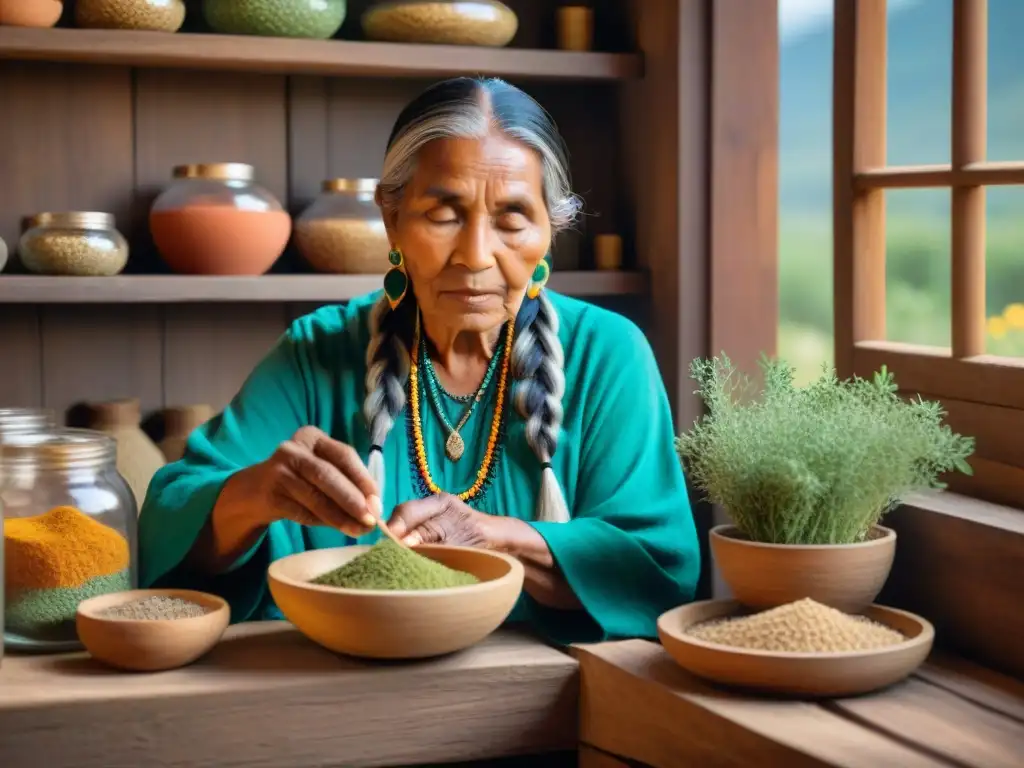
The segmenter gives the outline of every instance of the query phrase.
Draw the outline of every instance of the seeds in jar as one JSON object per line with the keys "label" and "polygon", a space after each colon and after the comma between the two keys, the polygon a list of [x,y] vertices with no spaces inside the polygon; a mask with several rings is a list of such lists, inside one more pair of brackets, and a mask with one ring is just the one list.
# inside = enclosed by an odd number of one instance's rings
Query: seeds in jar
{"label": "seeds in jar", "polygon": [[75,8],[75,22],[77,26],[85,28],[139,30],[175,32],[182,26],[185,16],[185,6],[183,0],[77,0]]}
{"label": "seeds in jar", "polygon": [[128,256],[127,245],[117,241],[107,234],[99,231],[89,231],[49,230],[41,228],[25,234],[19,245],[19,253],[23,264],[29,271],[43,275],[88,276],[111,276],[119,274],[127,264]]}
{"label": "seeds in jar", "polygon": [[501,47],[511,42],[518,28],[518,20],[515,13],[502,3],[495,0],[481,0],[477,2],[397,2],[369,8],[362,17],[362,28],[367,38],[378,41]]}
{"label": "seeds in jar", "polygon": [[223,34],[238,34],[319,39],[328,39],[334,36],[340,28],[346,16],[347,0],[204,0],[203,13],[207,24],[214,30]]}
{"label": "seeds in jar", "polygon": [[146,597],[111,606],[100,612],[100,617],[107,618],[133,620],[175,620],[200,617],[209,613],[210,609],[195,602],[179,598],[159,595],[151,595]]}
{"label": "seeds in jar", "polygon": [[317,219],[297,222],[295,226],[296,245],[303,258],[316,270],[323,273],[380,274],[387,271],[389,243],[383,222],[354,219]]}
{"label": "seeds in jar", "polygon": [[703,641],[736,648],[775,652],[812,653],[834,653],[860,651],[882,648],[904,642],[907,638],[897,631],[863,616],[849,615],[810,599],[804,599],[748,616],[703,622],[687,629],[685,634]]}
{"label": "seeds in jar", "polygon": [[77,26],[85,28],[139,30],[175,32],[182,26],[185,16],[185,6],[183,0],[77,0],[75,8],[75,22]]}

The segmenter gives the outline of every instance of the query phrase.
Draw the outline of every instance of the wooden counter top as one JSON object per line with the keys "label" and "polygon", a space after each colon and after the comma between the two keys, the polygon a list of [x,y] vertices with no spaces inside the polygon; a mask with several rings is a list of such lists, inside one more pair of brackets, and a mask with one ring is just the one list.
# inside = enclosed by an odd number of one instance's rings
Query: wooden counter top
{"label": "wooden counter top", "polygon": [[847,768],[1014,768],[1024,764],[1024,684],[959,660],[936,657],[905,682],[871,695],[816,703],[745,696],[711,687],[679,668],[659,645],[639,640],[575,648],[581,674],[580,729],[581,768],[618,768],[639,763],[657,768],[736,766],[792,768],[839,766]]}
{"label": "wooden counter top", "polygon": [[459,654],[424,662],[368,663],[337,656],[317,646],[282,621],[233,626],[215,650],[191,667],[155,674],[118,673],[100,666],[84,653],[54,656],[6,656],[0,668],[0,763],[6,768],[137,768],[238,766],[247,768],[400,765],[475,759],[576,748],[577,736],[578,663],[565,654],[524,635],[505,630]]}

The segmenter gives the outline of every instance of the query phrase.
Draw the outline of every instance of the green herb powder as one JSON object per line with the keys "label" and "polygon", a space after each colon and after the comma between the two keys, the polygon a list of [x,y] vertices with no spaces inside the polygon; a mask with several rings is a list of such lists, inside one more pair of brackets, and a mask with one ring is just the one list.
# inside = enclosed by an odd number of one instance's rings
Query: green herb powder
{"label": "green herb powder", "polygon": [[413,551],[400,546],[389,539],[383,539],[365,552],[342,566],[313,579],[311,583],[342,588],[370,590],[413,590],[436,589],[472,585],[480,580],[468,573],[452,569]]}

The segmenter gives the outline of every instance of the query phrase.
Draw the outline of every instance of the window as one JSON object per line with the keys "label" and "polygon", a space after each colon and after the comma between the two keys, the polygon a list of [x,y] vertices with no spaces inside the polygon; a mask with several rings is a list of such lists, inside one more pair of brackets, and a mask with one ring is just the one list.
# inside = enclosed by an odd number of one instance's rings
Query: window
{"label": "window", "polygon": [[[833,67],[833,238],[835,359],[840,375],[870,375],[884,365],[893,371],[902,390],[943,401],[954,429],[977,437],[973,478],[952,477],[953,490],[1017,507],[1024,507],[1024,358],[1008,356],[1012,349],[998,342],[1008,323],[1024,323],[1024,303],[992,308],[996,317],[986,316],[986,189],[1024,185],[1024,162],[989,160],[987,151],[988,63],[989,25],[987,0],[953,0],[951,114],[949,127],[936,125],[935,131],[949,131],[950,163],[934,165],[888,166],[886,157],[887,13],[885,0],[835,0]],[[937,190],[949,197],[949,292],[948,348],[892,340],[886,329],[886,197],[907,190]],[[1024,283],[1016,289],[1024,298]],[[1024,250],[1015,256],[1024,263]]]}

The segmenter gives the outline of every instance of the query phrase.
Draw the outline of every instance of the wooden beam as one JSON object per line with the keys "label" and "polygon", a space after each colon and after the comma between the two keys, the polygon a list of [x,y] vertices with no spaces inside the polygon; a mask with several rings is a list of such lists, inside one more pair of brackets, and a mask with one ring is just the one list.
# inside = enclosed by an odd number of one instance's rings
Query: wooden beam
{"label": "wooden beam", "polygon": [[761,354],[775,355],[778,329],[778,203],[779,44],[777,0],[718,0],[712,4],[712,51],[710,153],[711,157],[710,266],[710,355],[725,352],[743,371],[756,375]]}
{"label": "wooden beam", "polygon": [[853,189],[854,193],[863,193],[877,189],[946,188],[1024,184],[1024,162],[1015,161],[995,162],[973,162],[954,169],[950,164],[907,166],[892,166],[885,168],[865,169],[854,174]]}
{"label": "wooden beam", "polygon": [[855,195],[852,184],[855,175],[866,169],[884,167],[886,155],[886,0],[835,0],[833,83],[833,173],[834,201],[833,224],[835,363],[841,377],[849,376],[853,369],[853,349],[856,341],[885,339],[885,195],[877,189]]}

